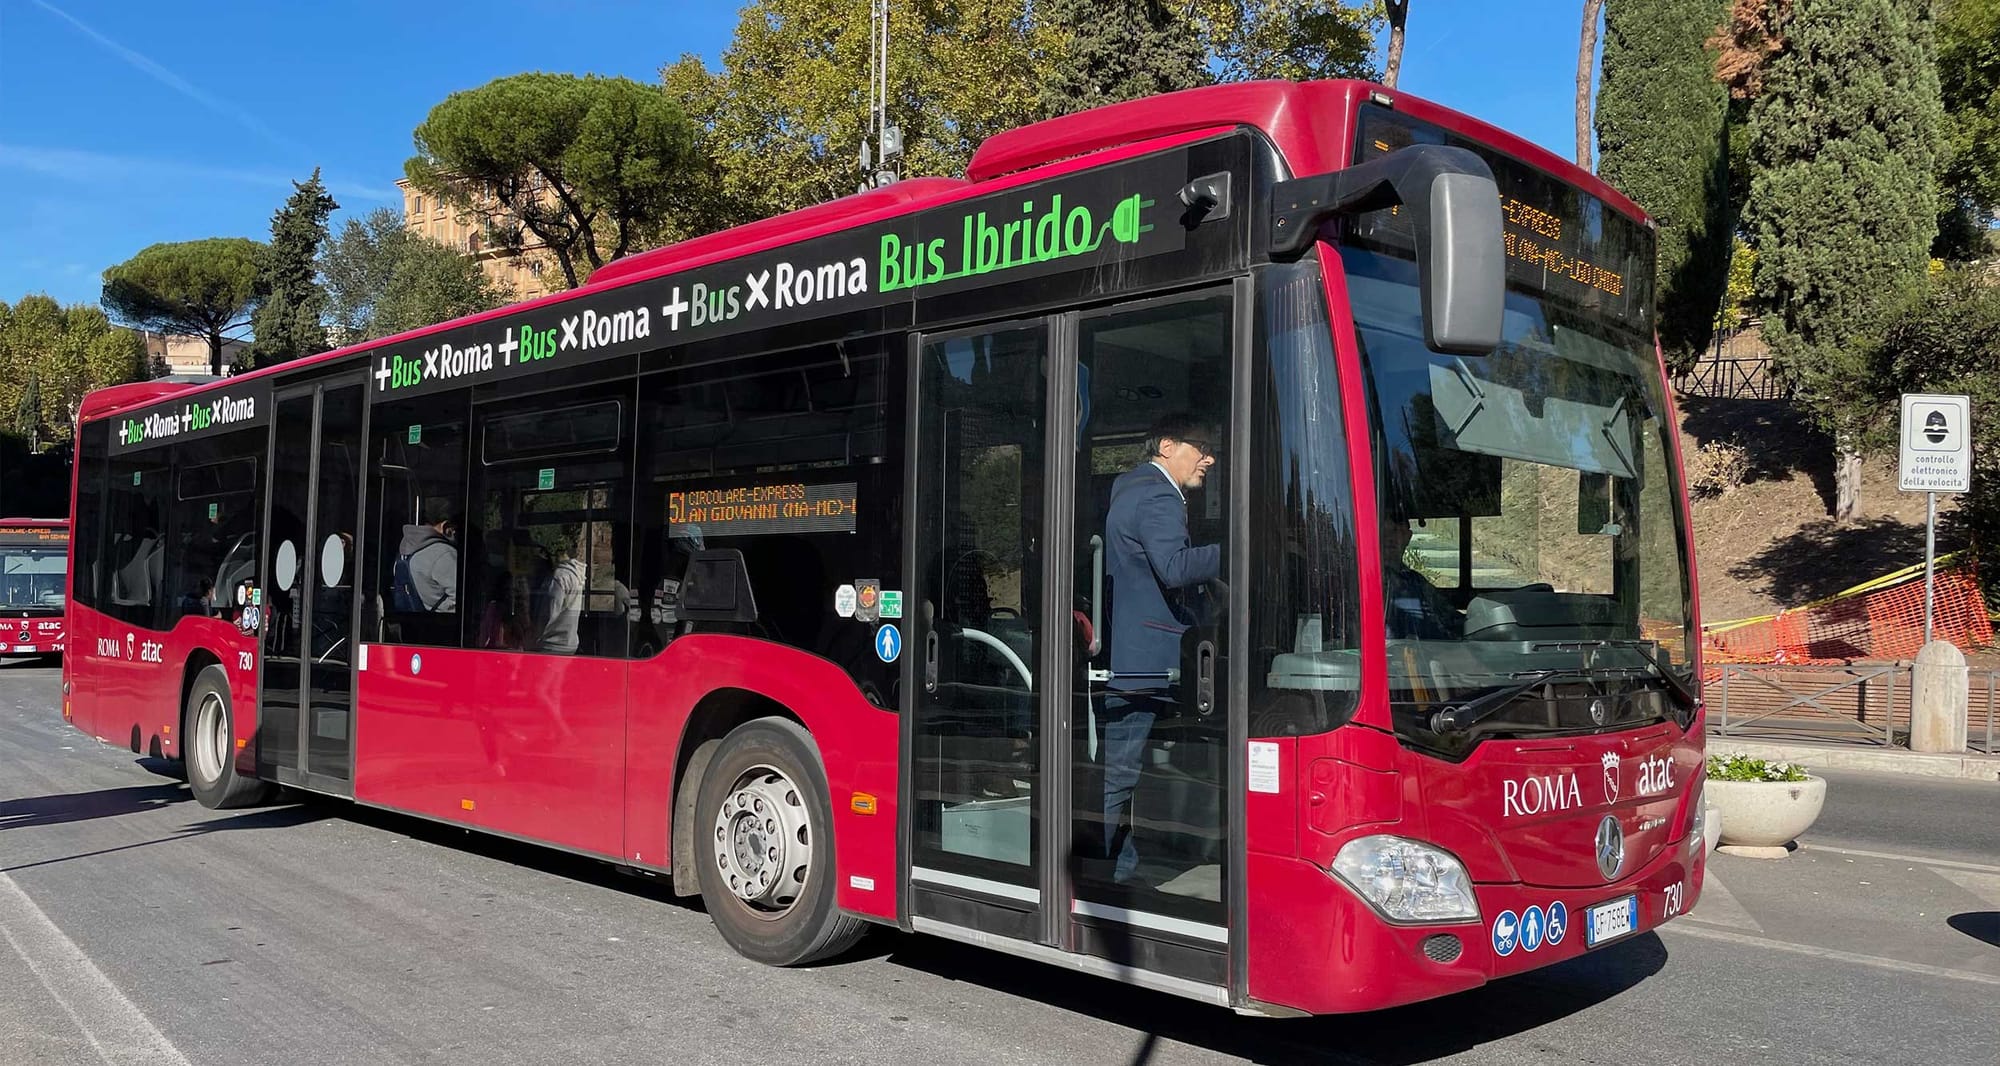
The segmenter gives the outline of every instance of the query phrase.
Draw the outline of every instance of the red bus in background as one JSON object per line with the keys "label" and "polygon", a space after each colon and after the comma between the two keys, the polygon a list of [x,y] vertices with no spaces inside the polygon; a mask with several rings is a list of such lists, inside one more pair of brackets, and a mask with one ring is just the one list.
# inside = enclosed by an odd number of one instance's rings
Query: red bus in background
{"label": "red bus in background", "polygon": [[69,523],[59,519],[0,518],[0,657],[60,655],[64,651],[66,578],[69,561]]}
{"label": "red bus in background", "polygon": [[[1217,86],[1080,113],[991,138],[962,179],[918,178],[608,264],[579,290],[207,385],[146,383],[91,395],[81,417],[66,717],[89,735],[185,759],[194,794],[210,807],[257,802],[277,783],[535,842],[670,876],[746,957],[790,965],[842,951],[872,922],[1046,960],[1252,1013],[1357,1012],[1460,991],[1642,934],[1692,905],[1700,891],[1702,740],[1693,563],[1672,403],[1653,339],[1653,232],[1636,205],[1559,157],[1470,118],[1369,83]],[[1203,551],[1205,571],[1181,581],[1114,533],[1117,481],[1168,450],[1208,472],[1146,519]],[[1174,659],[1148,671],[1112,654],[1136,639]]]}

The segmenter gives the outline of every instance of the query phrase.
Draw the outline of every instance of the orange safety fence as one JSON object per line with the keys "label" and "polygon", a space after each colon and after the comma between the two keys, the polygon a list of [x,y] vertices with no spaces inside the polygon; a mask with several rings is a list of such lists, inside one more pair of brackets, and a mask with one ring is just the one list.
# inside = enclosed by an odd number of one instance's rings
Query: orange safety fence
{"label": "orange safety fence", "polygon": [[[1893,660],[1913,658],[1923,644],[1925,595],[1922,564],[1875,579],[1822,600],[1772,615],[1704,626],[1704,657],[1707,662],[1818,664],[1842,664],[1862,659]],[[1971,553],[1959,553],[1936,560],[1932,635],[1969,652],[1992,643],[1993,631]]]}

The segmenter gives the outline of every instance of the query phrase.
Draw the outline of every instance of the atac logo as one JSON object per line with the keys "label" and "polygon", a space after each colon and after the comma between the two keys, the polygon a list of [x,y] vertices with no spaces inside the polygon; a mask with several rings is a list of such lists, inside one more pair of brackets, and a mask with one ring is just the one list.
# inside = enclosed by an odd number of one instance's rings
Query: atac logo
{"label": "atac logo", "polygon": [[1616,752],[1606,752],[1601,757],[1604,791],[1606,802],[1616,802],[1620,789],[1620,761]]}
{"label": "atac logo", "polygon": [[1645,758],[1640,765],[1641,773],[1638,785],[1638,793],[1643,796],[1657,795],[1673,788],[1673,763],[1670,757],[1656,755]]}

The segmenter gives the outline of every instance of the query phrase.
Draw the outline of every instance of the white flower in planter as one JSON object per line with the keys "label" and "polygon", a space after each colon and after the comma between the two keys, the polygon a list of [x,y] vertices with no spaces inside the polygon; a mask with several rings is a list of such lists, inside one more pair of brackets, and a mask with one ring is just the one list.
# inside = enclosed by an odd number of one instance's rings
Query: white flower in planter
{"label": "white flower in planter", "polygon": [[1720,844],[1762,847],[1784,847],[1806,831],[1819,816],[1825,800],[1826,781],[1809,774],[1804,767],[1791,763],[1771,762],[1741,754],[1709,757],[1706,802],[1722,813]]}

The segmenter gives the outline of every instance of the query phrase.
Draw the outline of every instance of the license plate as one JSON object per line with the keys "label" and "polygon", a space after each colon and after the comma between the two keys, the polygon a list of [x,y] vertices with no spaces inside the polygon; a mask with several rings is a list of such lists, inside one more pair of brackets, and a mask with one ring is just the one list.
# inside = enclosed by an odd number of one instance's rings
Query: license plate
{"label": "license plate", "polygon": [[1586,945],[1592,947],[1609,940],[1635,932],[1638,908],[1636,895],[1623,898],[1589,908],[1586,912]]}

